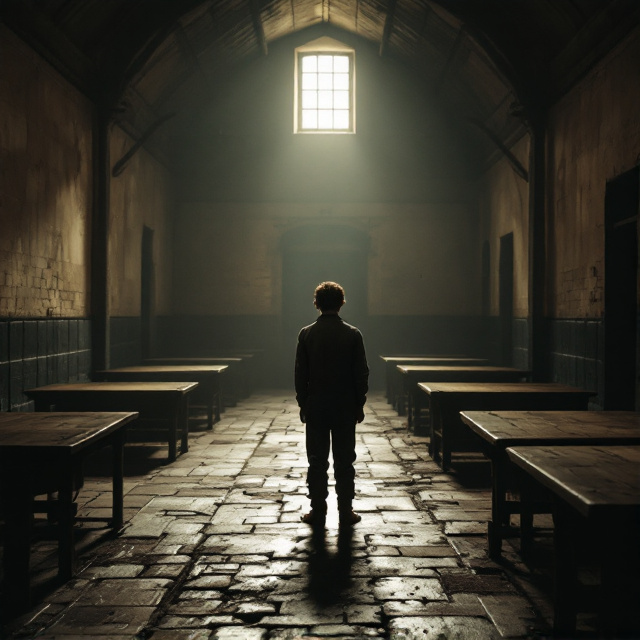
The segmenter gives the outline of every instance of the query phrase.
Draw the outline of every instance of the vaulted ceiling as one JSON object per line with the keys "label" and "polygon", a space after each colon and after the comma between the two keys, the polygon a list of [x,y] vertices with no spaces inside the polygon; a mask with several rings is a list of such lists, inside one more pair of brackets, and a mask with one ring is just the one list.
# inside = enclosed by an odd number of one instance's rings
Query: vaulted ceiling
{"label": "vaulted ceiling", "polygon": [[311,27],[338,29],[362,38],[377,48],[380,54],[405,63],[455,112],[495,141],[507,143],[518,125],[514,125],[514,112],[527,117],[553,102],[640,20],[640,3],[636,0],[3,0],[2,19],[95,101],[103,104],[141,133],[179,109],[195,95],[194,87],[212,82],[241,62],[268,55],[270,47],[281,38]]}

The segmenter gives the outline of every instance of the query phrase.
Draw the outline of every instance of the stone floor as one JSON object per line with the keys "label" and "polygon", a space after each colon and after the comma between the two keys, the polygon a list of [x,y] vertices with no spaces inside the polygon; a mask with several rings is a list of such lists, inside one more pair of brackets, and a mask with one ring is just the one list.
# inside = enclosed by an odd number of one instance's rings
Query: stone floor
{"label": "stone floor", "polygon": [[[184,640],[292,640],[296,638],[486,639],[547,637],[552,612],[543,577],[531,573],[508,543],[500,565],[487,559],[485,531],[491,505],[487,463],[478,460],[444,475],[428,456],[425,439],[409,435],[405,424],[378,393],[370,397],[365,422],[357,427],[357,494],[354,506],[363,518],[350,532],[338,532],[335,501],[331,499],[326,531],[317,536],[298,519],[306,509],[304,432],[291,391],[258,392],[225,412],[213,431],[193,431],[189,451],[172,464],[163,464],[167,447],[133,444],[127,446],[124,530],[115,538],[102,529],[86,528],[78,538],[81,570],[73,581],[55,588],[49,579],[55,574],[55,545],[43,541],[35,546],[32,577],[39,603],[26,615],[5,624],[1,638]],[[110,480],[98,456],[78,498],[81,515],[98,515],[110,512]]]}

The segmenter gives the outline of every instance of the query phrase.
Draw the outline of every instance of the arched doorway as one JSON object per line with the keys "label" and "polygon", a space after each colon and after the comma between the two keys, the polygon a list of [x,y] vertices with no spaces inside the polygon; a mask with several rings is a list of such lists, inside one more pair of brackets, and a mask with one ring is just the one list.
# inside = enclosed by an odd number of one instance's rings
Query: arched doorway
{"label": "arched doorway", "polygon": [[299,329],[315,320],[317,313],[313,306],[313,291],[321,281],[331,280],[340,283],[345,289],[347,301],[340,314],[344,320],[365,330],[367,322],[367,293],[369,237],[366,233],[351,227],[335,224],[321,225],[307,225],[291,230],[284,234],[281,241],[282,255],[282,282],[283,342],[284,352],[293,355]]}

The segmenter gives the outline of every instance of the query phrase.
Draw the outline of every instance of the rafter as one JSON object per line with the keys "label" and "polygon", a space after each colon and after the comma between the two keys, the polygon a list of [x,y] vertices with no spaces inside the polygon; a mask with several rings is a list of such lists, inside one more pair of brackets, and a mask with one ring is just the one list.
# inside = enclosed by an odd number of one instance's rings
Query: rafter
{"label": "rafter", "polygon": [[200,60],[185,32],[183,27],[179,26],[175,32],[175,36],[178,47],[180,51],[191,63],[193,67],[197,69],[202,77],[209,83],[209,78],[201,64]]}
{"label": "rafter", "polygon": [[396,0],[389,0],[387,10],[383,33],[380,45],[379,54],[382,58],[386,52],[393,27],[396,7]]}
{"label": "rafter", "polygon": [[529,172],[499,138],[496,134],[492,131],[483,123],[479,120],[474,118],[469,118],[468,121],[474,125],[488,137],[503,154],[518,176],[519,175],[524,181],[529,182]]}
{"label": "rafter", "polygon": [[256,37],[260,48],[264,56],[268,56],[268,49],[261,17],[261,13],[260,0],[249,0],[251,17]]}
{"label": "rafter", "polygon": [[450,51],[446,61],[435,83],[434,90],[434,95],[439,95],[461,47],[465,37],[465,30],[463,25],[458,33],[455,41]]}

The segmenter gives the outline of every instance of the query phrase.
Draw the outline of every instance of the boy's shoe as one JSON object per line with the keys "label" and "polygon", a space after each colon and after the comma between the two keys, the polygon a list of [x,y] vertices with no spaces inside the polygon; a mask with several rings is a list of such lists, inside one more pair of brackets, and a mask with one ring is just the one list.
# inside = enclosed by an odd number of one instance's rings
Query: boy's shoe
{"label": "boy's shoe", "polygon": [[324,526],[326,519],[326,512],[317,512],[312,509],[312,510],[305,514],[301,515],[300,519],[303,523],[308,524],[314,526]]}
{"label": "boy's shoe", "polygon": [[340,512],[339,515],[339,522],[341,527],[348,527],[352,526],[361,521],[361,516],[352,510],[348,511]]}

